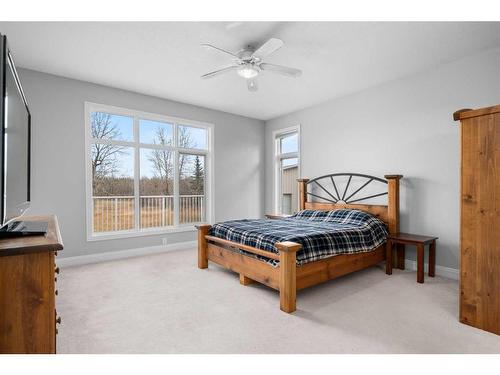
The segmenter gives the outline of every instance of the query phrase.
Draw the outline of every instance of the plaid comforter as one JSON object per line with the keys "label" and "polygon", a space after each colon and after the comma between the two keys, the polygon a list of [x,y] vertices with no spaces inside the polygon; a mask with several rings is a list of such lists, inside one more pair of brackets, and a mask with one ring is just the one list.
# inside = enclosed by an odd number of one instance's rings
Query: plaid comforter
{"label": "plaid comforter", "polygon": [[[370,214],[358,210],[340,209],[341,210],[327,211],[305,210],[290,217],[282,219],[255,219],[237,220],[224,222],[213,225],[210,231],[210,235],[275,253],[279,253],[275,247],[276,242],[290,241],[302,244],[302,249],[297,252],[297,264],[301,265],[339,254],[351,254],[371,251],[385,242],[388,232],[384,223]],[[265,257],[255,256],[276,266],[279,262]]]}

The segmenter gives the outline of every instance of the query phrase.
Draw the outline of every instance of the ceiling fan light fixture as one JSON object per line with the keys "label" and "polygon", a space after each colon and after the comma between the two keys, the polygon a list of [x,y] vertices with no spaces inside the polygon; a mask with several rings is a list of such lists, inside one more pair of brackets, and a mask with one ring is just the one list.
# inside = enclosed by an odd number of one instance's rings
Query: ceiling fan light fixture
{"label": "ceiling fan light fixture", "polygon": [[248,91],[254,92],[258,90],[257,77],[268,72],[273,73],[278,73],[290,77],[297,77],[301,75],[301,70],[285,66],[267,63],[264,61],[266,58],[284,45],[282,40],[275,38],[271,38],[255,50],[249,46],[235,53],[223,49],[207,43],[202,44],[203,46],[223,53],[232,57],[232,65],[208,73],[201,76],[202,79],[212,78],[231,71],[235,71],[241,77],[245,79]]}
{"label": "ceiling fan light fixture", "polygon": [[239,68],[237,70],[238,75],[239,75],[244,78],[249,79],[256,77],[259,73],[259,71],[256,67],[251,64],[244,64]]}

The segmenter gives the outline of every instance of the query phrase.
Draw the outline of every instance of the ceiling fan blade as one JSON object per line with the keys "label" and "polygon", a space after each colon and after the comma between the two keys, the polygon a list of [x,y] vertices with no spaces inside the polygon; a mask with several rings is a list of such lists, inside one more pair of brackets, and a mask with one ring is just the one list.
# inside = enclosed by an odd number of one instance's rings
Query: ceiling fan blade
{"label": "ceiling fan blade", "polygon": [[207,43],[203,43],[200,45],[208,49],[213,49],[218,51],[229,55],[233,57],[234,58],[239,59],[237,55],[233,53],[223,49]]}
{"label": "ceiling fan blade", "polygon": [[231,66],[220,69],[203,75],[202,74],[201,78],[205,79],[214,77],[221,74],[234,70],[235,70],[239,68],[239,66],[235,65],[233,66]]}
{"label": "ceiling fan blade", "polygon": [[247,87],[249,91],[254,92],[258,90],[257,80],[255,79],[248,79],[247,82]]}
{"label": "ceiling fan blade", "polygon": [[282,40],[275,38],[271,38],[256,50],[253,54],[253,56],[262,60],[265,57],[276,51],[284,45],[284,43]]}
{"label": "ceiling fan blade", "polygon": [[266,70],[271,71],[288,76],[294,77],[298,77],[302,74],[301,70],[284,66],[266,63],[262,63],[258,66],[263,70]]}

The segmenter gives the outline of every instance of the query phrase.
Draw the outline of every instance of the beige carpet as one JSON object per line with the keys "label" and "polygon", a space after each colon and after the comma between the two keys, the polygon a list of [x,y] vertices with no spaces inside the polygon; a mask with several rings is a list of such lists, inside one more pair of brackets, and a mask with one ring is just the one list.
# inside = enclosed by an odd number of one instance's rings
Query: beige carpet
{"label": "beige carpet", "polygon": [[196,269],[196,253],[193,249],[90,265],[62,269],[58,284],[59,289],[58,310],[63,319],[58,336],[58,353],[473,353],[500,353],[500,337],[459,323],[457,319],[458,286],[456,281],[440,278],[429,279],[422,285],[416,283],[414,272],[396,270],[392,276],[385,275],[381,268],[372,268],[299,292],[297,312],[291,315],[280,312],[278,293],[260,285],[240,286],[237,275],[211,264],[208,270]]}

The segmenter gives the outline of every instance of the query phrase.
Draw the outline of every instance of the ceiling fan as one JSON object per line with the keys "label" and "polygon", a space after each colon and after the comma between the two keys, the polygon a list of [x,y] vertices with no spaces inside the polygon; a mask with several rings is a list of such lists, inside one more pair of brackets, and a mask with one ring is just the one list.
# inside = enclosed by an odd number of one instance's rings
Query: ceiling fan
{"label": "ceiling fan", "polygon": [[236,71],[238,75],[246,79],[247,85],[249,91],[257,91],[258,87],[256,77],[264,71],[269,71],[291,77],[298,77],[302,74],[301,70],[284,66],[266,63],[262,60],[283,46],[285,42],[276,38],[272,38],[256,49],[249,46],[239,52],[233,53],[213,45],[204,43],[202,46],[208,48],[227,54],[232,58],[234,65],[229,66],[200,76],[205,79],[212,78],[224,73],[232,71]]}

